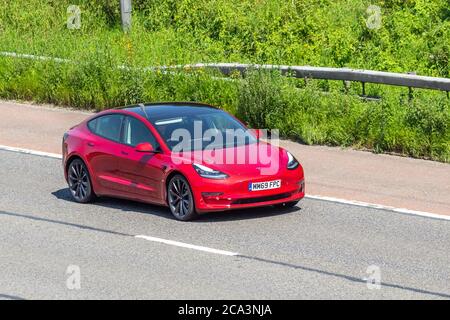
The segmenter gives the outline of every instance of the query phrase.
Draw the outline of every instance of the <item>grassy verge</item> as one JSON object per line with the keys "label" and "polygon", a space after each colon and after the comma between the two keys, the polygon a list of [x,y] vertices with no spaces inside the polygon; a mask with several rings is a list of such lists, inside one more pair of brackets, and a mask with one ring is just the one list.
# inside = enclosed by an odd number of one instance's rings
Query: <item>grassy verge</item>
{"label": "grassy verge", "polygon": [[[353,67],[403,72],[412,71],[427,75],[449,76],[449,14],[444,1],[429,2],[416,0],[405,3],[374,1],[385,9],[384,26],[378,31],[368,30],[364,23],[368,1],[290,1],[280,4],[276,1],[235,1],[231,4],[226,0],[172,1],[147,2],[136,0],[132,34],[124,35],[120,29],[117,6],[101,1],[62,1],[40,0],[21,1],[0,0],[0,5],[5,9],[0,14],[0,50],[68,58],[77,62],[67,64],[0,57],[0,97],[7,99],[22,99],[97,110],[136,102],[178,100],[201,101],[218,105],[240,117],[254,127],[278,128],[284,136],[309,144],[339,145],[370,149],[379,152],[395,152],[411,156],[450,162],[450,102],[443,93],[420,90],[415,91],[413,100],[408,100],[407,89],[368,84],[368,94],[382,97],[381,101],[365,101],[357,97],[361,87],[354,83],[347,94],[341,82],[299,80],[282,77],[275,72],[251,72],[245,79],[236,74],[234,81],[217,80],[212,72],[186,70],[172,74],[141,71],[137,68],[147,66],[219,61]],[[78,4],[82,11],[81,30],[69,30],[66,25],[68,4]],[[123,64],[133,70],[125,72],[115,67]]]}

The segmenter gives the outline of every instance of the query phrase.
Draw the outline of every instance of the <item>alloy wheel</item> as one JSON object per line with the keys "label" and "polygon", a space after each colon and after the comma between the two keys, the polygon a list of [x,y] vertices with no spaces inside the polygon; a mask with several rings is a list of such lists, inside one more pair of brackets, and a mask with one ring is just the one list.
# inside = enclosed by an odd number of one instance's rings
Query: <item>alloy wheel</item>
{"label": "alloy wheel", "polygon": [[192,218],[195,214],[193,199],[191,191],[187,181],[181,176],[176,176],[170,180],[168,187],[168,202],[170,209],[172,213],[177,219],[182,220],[188,220]]}
{"label": "alloy wheel", "polygon": [[70,165],[68,171],[68,176],[69,188],[72,195],[74,199],[78,202],[88,202],[92,196],[91,186],[88,172],[85,166],[82,162],[78,160],[74,160]]}

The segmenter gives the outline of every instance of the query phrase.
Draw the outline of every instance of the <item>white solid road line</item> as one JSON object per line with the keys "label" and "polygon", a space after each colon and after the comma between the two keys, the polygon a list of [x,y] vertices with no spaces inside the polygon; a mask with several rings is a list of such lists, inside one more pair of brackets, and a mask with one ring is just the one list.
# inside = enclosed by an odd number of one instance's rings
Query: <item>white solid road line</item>
{"label": "white solid road line", "polygon": [[170,240],[154,237],[142,235],[137,235],[136,238],[144,239],[149,241],[161,243],[169,245],[191,249],[211,253],[224,255],[229,256],[235,256],[239,255],[238,253],[206,247],[194,245],[186,243]]}
{"label": "white solid road line", "polygon": [[[450,215],[444,215],[421,211],[417,211],[404,208],[399,208],[377,204],[363,202],[354,200],[350,200],[337,198],[319,195],[313,195],[307,194],[305,198],[331,202],[362,207],[366,207],[371,208],[391,211],[403,214],[410,215],[418,216],[449,221],[450,221]],[[2,145],[0,145],[0,150],[3,150],[21,153],[41,156],[58,159],[62,159],[62,156],[59,154],[50,153],[27,149]]]}
{"label": "white solid road line", "polygon": [[8,151],[21,153],[34,155],[47,157],[59,159],[62,159],[62,155],[60,154],[50,153],[39,151],[21,148],[16,147],[12,147],[3,145],[0,145],[0,150],[4,150]]}
{"label": "white solid road line", "polygon": [[330,197],[317,195],[306,195],[305,198],[331,202],[356,206],[363,207],[378,209],[392,211],[403,214],[418,216],[430,218],[450,221],[450,216],[432,213],[412,210],[404,208],[398,208],[377,204],[362,202],[359,201],[342,199]]}

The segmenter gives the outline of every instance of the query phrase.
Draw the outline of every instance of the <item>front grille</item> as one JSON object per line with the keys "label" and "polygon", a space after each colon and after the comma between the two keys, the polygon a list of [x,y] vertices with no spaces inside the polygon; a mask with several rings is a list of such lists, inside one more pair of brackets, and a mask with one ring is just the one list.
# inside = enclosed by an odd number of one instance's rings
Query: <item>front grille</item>
{"label": "front grille", "polygon": [[232,204],[248,204],[264,202],[279,200],[290,197],[292,193],[282,193],[282,194],[267,196],[257,197],[238,199],[233,201]]}

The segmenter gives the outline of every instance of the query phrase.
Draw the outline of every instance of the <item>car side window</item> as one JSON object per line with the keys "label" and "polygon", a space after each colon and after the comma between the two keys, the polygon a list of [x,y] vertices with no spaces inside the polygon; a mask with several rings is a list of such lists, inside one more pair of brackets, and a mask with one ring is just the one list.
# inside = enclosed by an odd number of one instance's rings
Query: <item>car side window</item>
{"label": "car side window", "polygon": [[94,133],[105,138],[116,142],[120,142],[121,127],[124,116],[119,114],[110,114],[112,115],[107,115],[99,117],[90,121],[88,124],[89,129]]}
{"label": "car side window", "polygon": [[123,133],[122,142],[133,147],[137,146],[139,144],[144,142],[148,142],[152,144],[152,145],[155,150],[160,150],[159,145],[156,140],[154,136],[145,124],[139,120],[130,116],[125,117]]}
{"label": "car side window", "polygon": [[87,125],[91,132],[95,133],[96,131],[97,122],[97,118],[94,119],[89,121]]}

